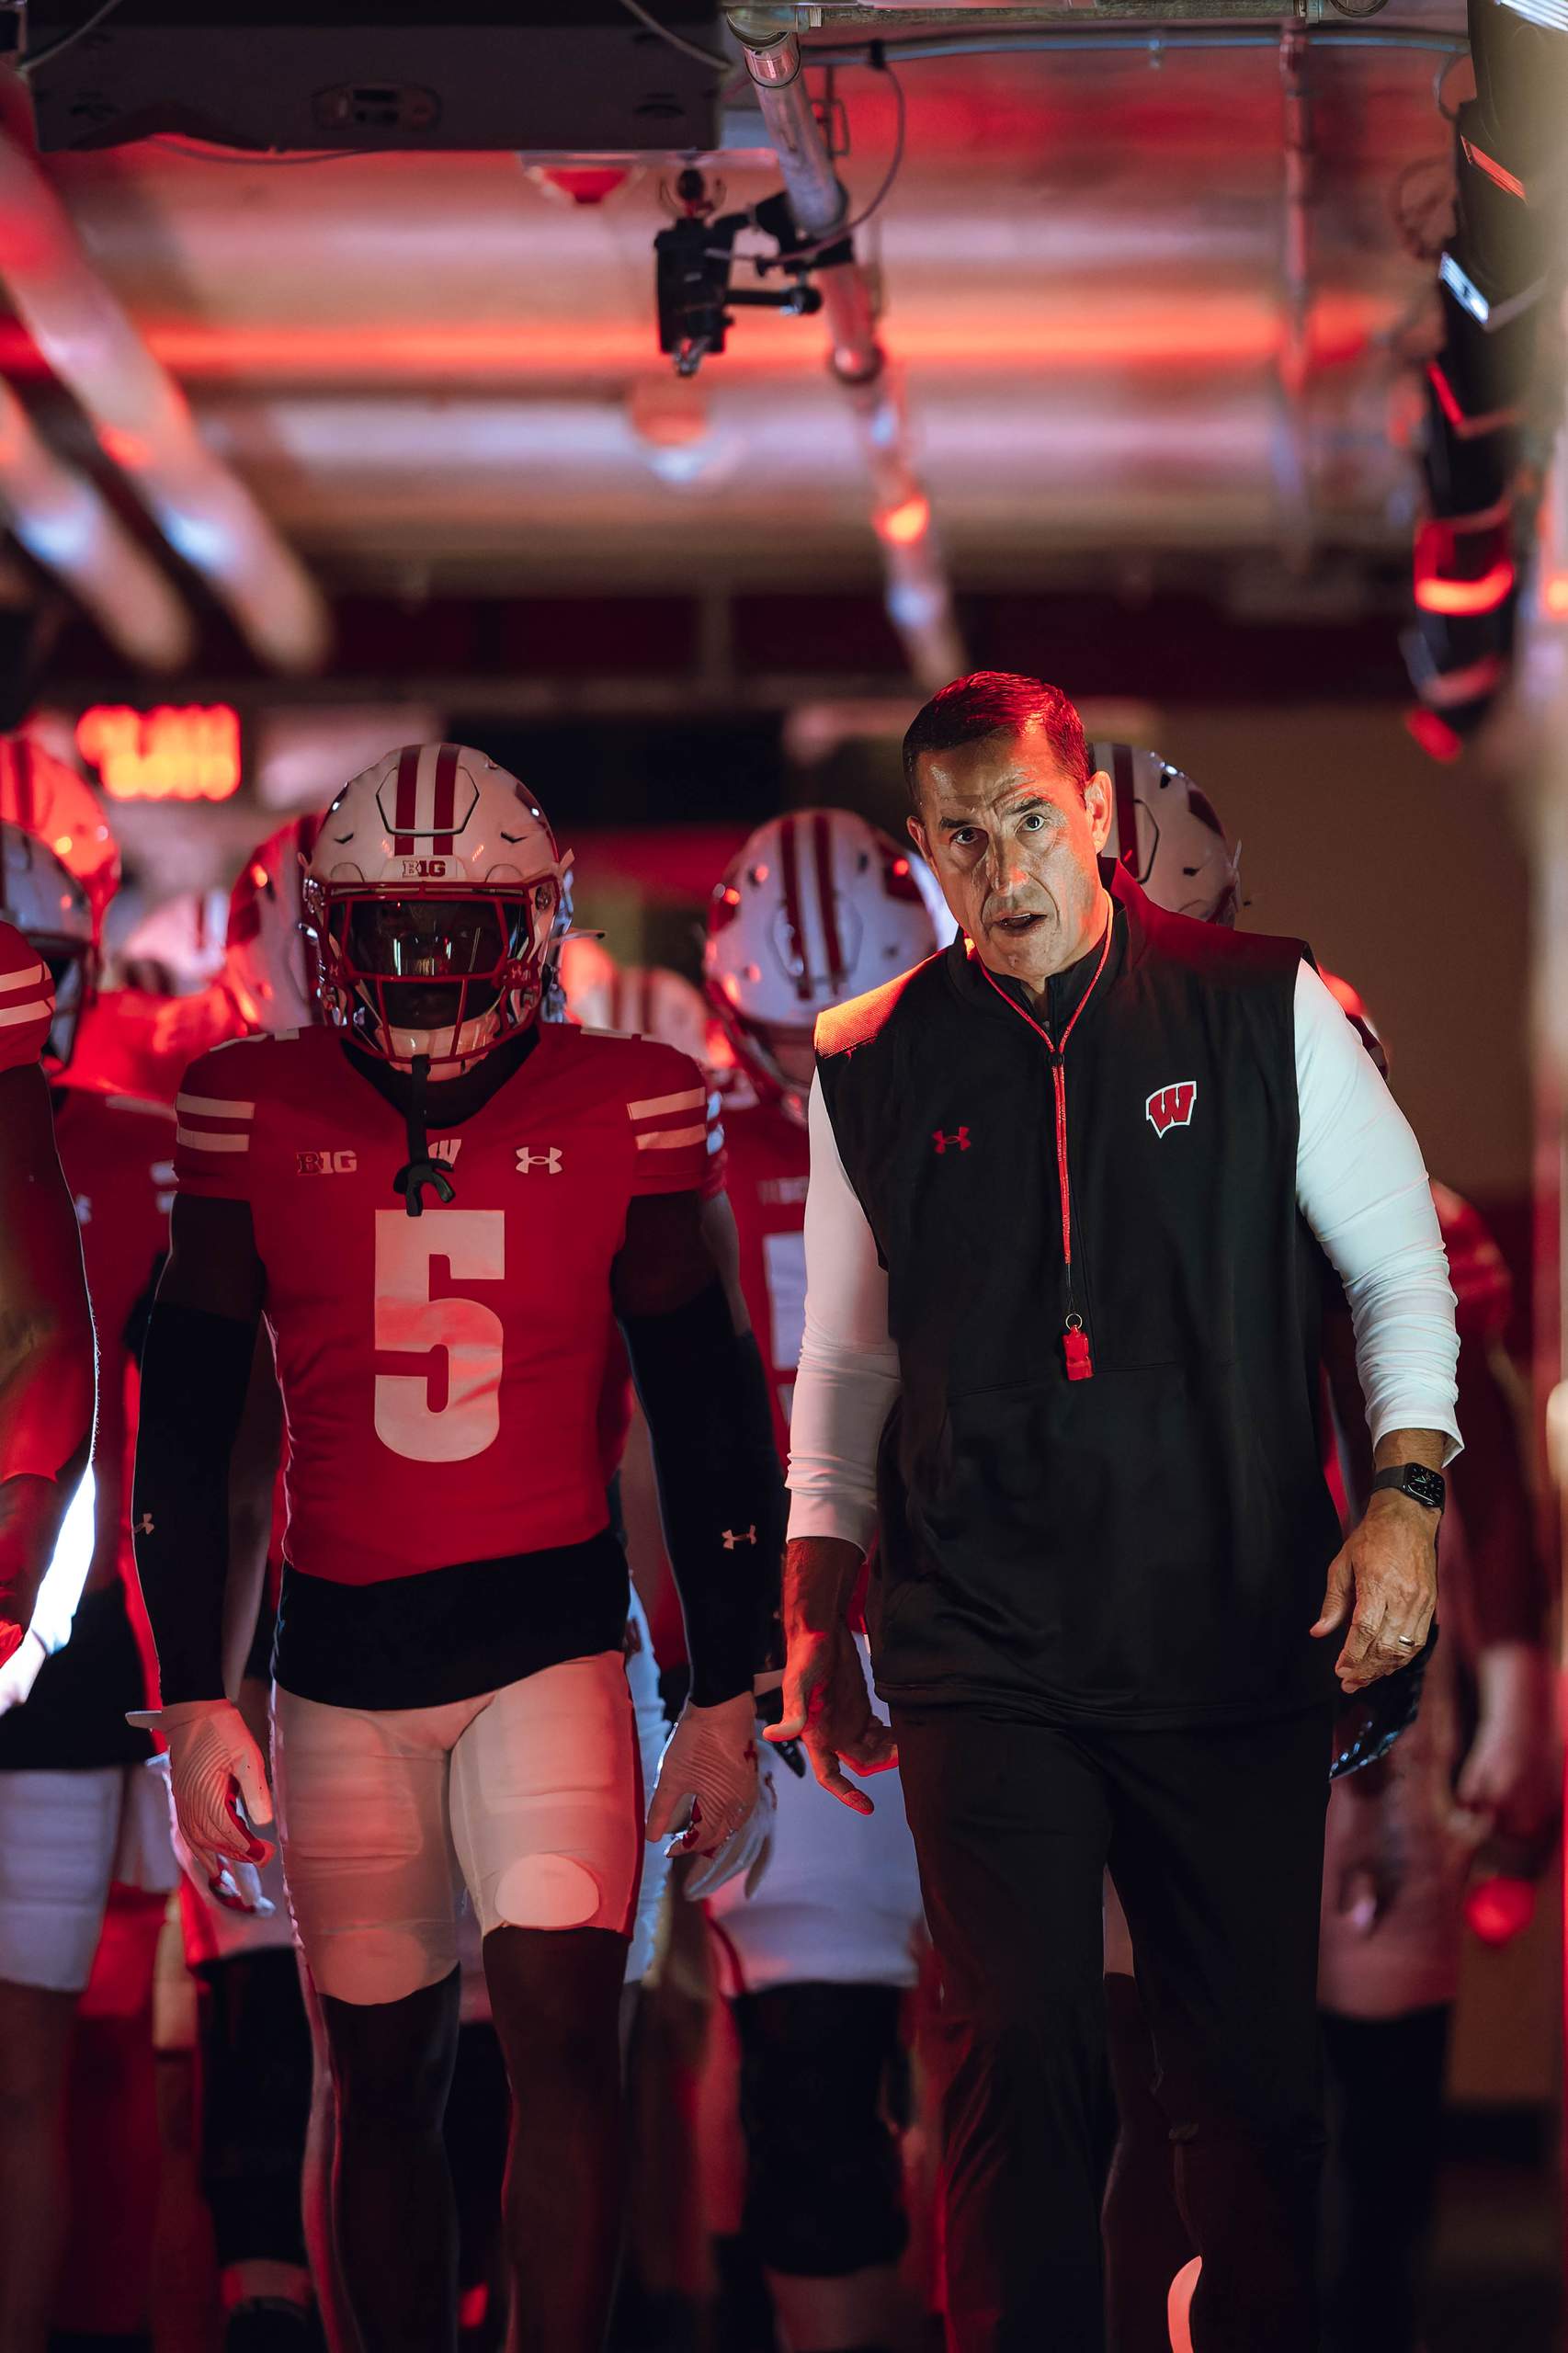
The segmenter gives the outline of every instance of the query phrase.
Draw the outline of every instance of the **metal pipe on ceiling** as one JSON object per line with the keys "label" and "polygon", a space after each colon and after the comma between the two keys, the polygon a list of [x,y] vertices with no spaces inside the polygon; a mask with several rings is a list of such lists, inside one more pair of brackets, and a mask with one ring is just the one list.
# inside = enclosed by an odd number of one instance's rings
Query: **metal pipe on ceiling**
{"label": "metal pipe on ceiling", "polygon": [[126,478],[176,553],[204,580],[265,664],[282,671],[312,670],[324,659],[330,639],[326,608],[311,577],[236,477],[202,443],[181,390],[152,354],[130,317],[91,263],[61,201],[34,160],[9,133],[0,130],[0,273],[18,315],[55,375],[71,391],[92,424],[99,447]]}
{"label": "metal pipe on ceiling", "polygon": [[953,610],[950,586],[934,534],[930,501],[919,474],[897,381],[880,340],[871,290],[848,235],[848,198],[837,176],[805,84],[801,47],[795,34],[735,10],[729,16],[785,180],[791,212],[802,238],[821,246],[846,244],[849,257],[814,268],[830,335],[830,366],[855,418],[873,491],[873,524],[882,549],[887,609],[904,647],[911,672],[921,688],[931,692],[961,673],[967,665]]}
{"label": "metal pipe on ceiling", "polygon": [[20,547],[67,587],[110,642],[137,665],[153,671],[172,672],[191,658],[195,639],[189,611],[171,583],[130,536],[91,482],[63,463],[47,448],[10,388],[0,381],[0,513]]}

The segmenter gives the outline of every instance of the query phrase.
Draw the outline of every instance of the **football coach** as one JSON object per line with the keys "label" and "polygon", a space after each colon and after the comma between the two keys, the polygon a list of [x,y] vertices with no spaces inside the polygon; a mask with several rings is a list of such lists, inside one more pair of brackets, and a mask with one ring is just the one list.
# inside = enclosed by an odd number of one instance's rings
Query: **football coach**
{"label": "football coach", "polygon": [[[805,1338],[794,1405],[785,1611],[790,1659],[779,1739],[802,1733],[820,1781],[860,1812],[871,1802],[842,1771],[873,1772],[897,1754],[942,1976],[948,2343],[963,2353],[1098,2353],[1103,2345],[1099,2204],[1112,2129],[1102,2010],[1101,1877],[1108,1863],[1131,1922],[1186,2217],[1204,2266],[1190,2320],[1197,2353],[1307,2353],[1315,2346],[1315,2198],[1322,2139],[1315,1986],[1322,1857],[1335,1688],[1358,1692],[1415,1657],[1433,1619],[1443,1463],[1457,1450],[1454,1311],[1445,1256],[1416,1141],[1301,942],[1233,933],[1157,910],[1123,867],[1100,862],[1113,802],[1068,699],[1035,678],[980,673],[946,688],[919,712],[903,743],[915,840],[935,869],[960,936],[916,971],[822,1018],[811,1103]],[[1366,1518],[1344,1543],[1321,1465],[1317,1329],[1323,1253],[1346,1289],[1378,1473]],[[892,1738],[869,1712],[845,1616],[873,1540],[872,1652]]]}

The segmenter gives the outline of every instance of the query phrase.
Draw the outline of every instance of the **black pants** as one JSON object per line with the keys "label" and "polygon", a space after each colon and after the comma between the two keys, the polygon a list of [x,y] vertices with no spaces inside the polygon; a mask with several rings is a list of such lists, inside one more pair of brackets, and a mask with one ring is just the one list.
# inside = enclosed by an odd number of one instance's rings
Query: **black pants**
{"label": "black pants", "polygon": [[1329,2353],[1413,2353],[1418,2342],[1425,2269],[1437,2193],[1445,2068],[1451,2012],[1437,2006],[1386,2020],[1368,2021],[1324,2013],[1331,2135],[1325,2200],[1324,2264],[1324,2342]]}
{"label": "black pants", "polygon": [[885,2115],[884,2097],[902,2059],[900,2029],[903,1995],[895,1987],[812,1982],[777,1986],[738,1997],[732,2006],[741,2048],[741,2113],[748,2154],[745,2234],[769,2270],[801,2277],[842,2279],[869,2267],[897,2263],[907,2244],[900,2148]]}
{"label": "black pants", "polygon": [[892,1711],[929,1925],[943,1968],[944,2184],[949,2346],[960,2353],[1103,2353],[1100,2209],[1115,2119],[1106,2057],[1101,1876],[1108,1860],[1129,1918],[1160,2069],[1158,2094],[1175,2144],[1178,2199],[1205,2267],[1192,2314],[1195,2353],[1316,2353],[1316,2194],[1323,2153],[1322,2073],[1315,1986],[1329,1740],[1328,1714],[1314,1711],[1266,1725],[1203,1732],[1068,1730],[956,1709],[917,1713]]}

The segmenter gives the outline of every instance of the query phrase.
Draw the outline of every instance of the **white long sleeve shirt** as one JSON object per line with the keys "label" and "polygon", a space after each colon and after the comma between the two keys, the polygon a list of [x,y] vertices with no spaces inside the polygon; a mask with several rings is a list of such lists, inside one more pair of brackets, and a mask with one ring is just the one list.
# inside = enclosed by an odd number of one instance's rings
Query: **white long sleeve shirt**
{"label": "white long sleeve shirt", "polygon": [[[1418,1143],[1352,1026],[1314,969],[1301,963],[1294,998],[1295,1062],[1300,1116],[1296,1188],[1300,1210],[1343,1281],[1352,1314],[1358,1367],[1373,1445],[1389,1430],[1414,1427],[1444,1433],[1449,1460],[1461,1444],[1456,1417],[1458,1343],[1447,1259]],[[807,1291],[803,1341],[791,1421],[790,1535],[841,1537],[868,1551],[876,1529],[875,1462],[879,1438],[900,1384],[897,1351],[888,1334],[888,1280],[862,1209],[844,1170],[820,1087],[813,1081],[809,1108],[811,1169],[805,1220]]]}

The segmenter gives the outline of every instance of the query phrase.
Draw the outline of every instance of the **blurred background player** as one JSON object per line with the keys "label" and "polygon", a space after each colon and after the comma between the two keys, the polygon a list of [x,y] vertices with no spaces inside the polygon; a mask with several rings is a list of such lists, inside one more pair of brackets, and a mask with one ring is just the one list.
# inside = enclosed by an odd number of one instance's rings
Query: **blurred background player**
{"label": "blurred background player", "polygon": [[[777,1806],[767,1862],[756,1880],[733,1879],[707,1901],[719,1978],[739,2040],[739,2096],[748,2177],[739,2244],[720,2248],[721,2271],[734,2294],[747,2264],[761,2264],[783,2345],[792,2353],[844,2353],[901,2342],[908,2319],[896,2272],[907,2239],[899,2146],[887,2117],[903,2109],[905,2074],[903,2016],[924,1925],[915,1864],[896,1772],[880,1777],[870,1818],[853,1816],[790,1756],[772,1758]],[[784,1461],[804,1314],[803,1222],[809,1160],[805,1116],[816,1015],[925,961],[939,941],[910,855],[856,813],[808,808],[758,827],[731,863],[710,898],[703,968],[709,999],[733,1046],[736,1063],[715,1077],[727,1142],[726,1189],[737,1227],[742,1288],[769,1369],[775,1441]]]}
{"label": "blurred background player", "polygon": [[[1383,1762],[1336,1782],[1330,1793],[1319,1984],[1329,2082],[1330,2160],[1325,2183],[1324,2353],[1415,2353],[1422,2336],[1426,2261],[1436,2200],[1446,2065],[1467,1919],[1487,1939],[1500,1943],[1528,1925],[1536,1879],[1554,1846],[1558,1808],[1548,1583],[1529,1488],[1518,1382],[1505,1347],[1513,1289],[1502,1255],[1477,1211],[1443,1184],[1432,1185],[1459,1308],[1459,1404],[1467,1446],[1454,1465],[1440,1544],[1442,1639],[1428,1667],[1418,1717]],[[1365,1494],[1370,1471],[1363,1418],[1346,1397],[1349,1317],[1342,1303],[1324,1332],[1339,1462],[1352,1511]],[[1386,1077],[1387,1048],[1357,990],[1335,975],[1324,976]]]}
{"label": "blurred background player", "polygon": [[[157,1631],[176,1802],[187,1841],[214,1876],[263,1852],[233,1810],[236,1785],[253,1823],[270,1818],[262,1754],[222,1690],[222,1627],[227,1462],[241,1416],[263,1286],[288,1416],[290,1511],[273,1708],[289,1898],[324,2013],[337,2095],[337,2251],[365,2347],[449,2346],[457,2325],[440,2128],[458,2021],[455,1849],[485,1931],[484,1966],[516,2097],[505,2234],[519,2283],[518,2342],[559,2348],[597,2343],[613,2275],[619,2164],[619,2004],[641,1844],[624,1655],[625,1562],[607,1528],[596,1418],[613,1313],[651,1411],[697,1679],[665,1756],[648,1829],[710,1853],[743,1826],[756,1796],[752,1683],[762,1576],[778,1515],[778,1467],[759,1455],[745,1351],[702,1235],[708,1132],[699,1074],[669,1051],[535,1021],[563,863],[532,797],[481,754],[434,744],[391,755],[338,795],[317,838],[307,902],[341,1030],[242,1041],[205,1058],[187,1077],[172,1261],[153,1319],[137,1496],[146,1520],[139,1558]],[[380,1374],[374,1347],[447,1350],[449,1381]],[[430,1295],[433,1255],[482,1300]],[[420,1833],[386,1841],[386,1806],[399,1796]],[[204,1420],[206,1483],[190,1482],[192,1415]],[[756,1560],[736,1558],[738,1528],[753,1529]]]}
{"label": "blurred background player", "polygon": [[597,940],[578,935],[564,941],[558,961],[571,1018],[584,1026],[656,1039],[681,1051],[703,1066],[711,1066],[723,1042],[722,1033],[700,990],[679,973],[661,966],[619,965]]}
{"label": "blurred background player", "polygon": [[[101,1356],[94,1473],[80,1485],[26,1631],[0,1672],[0,2339],[11,2353],[43,2346],[71,2205],[62,2168],[67,2078],[78,2001],[93,1969],[112,1881],[153,1900],[127,1898],[116,1950],[126,1978],[108,2005],[134,2029],[146,2027],[158,1917],[172,1880],[158,1795],[142,1768],[151,1745],[124,1718],[145,1701],[144,1656],[126,1603],[131,1562],[130,1467],[140,1320],[163,1246],[172,1186],[173,1119],[159,1107],[102,1094],[78,1082],[72,1049],[97,981],[98,924],[83,886],[40,837],[0,819],[0,903],[25,939],[29,966],[0,984],[0,1052],[40,1051],[49,1094],[35,1070],[11,1071],[0,1082],[6,1159],[29,1131],[45,1146],[49,1100],[68,1198],[56,1199],[52,1146],[30,1209],[8,1190],[0,1211],[7,1243],[22,1238],[40,1281],[51,1265],[78,1284],[83,1255]],[[142,2200],[120,2198],[135,2133],[122,2102],[99,2111],[94,2187],[118,2222],[149,2219]],[[85,1462],[85,1382],[67,1359],[51,1377],[61,1388],[49,1411],[77,1425],[76,1467]],[[47,1006],[51,981],[54,1010],[45,1025],[5,1016]],[[74,1201],[72,1228],[56,1235],[53,1226]],[[66,1445],[63,1433],[43,1441],[50,1452]]]}
{"label": "blurred background player", "polygon": [[[1517,1895],[1482,1897],[1513,1870],[1540,1869],[1550,1847],[1556,1814],[1546,1578],[1533,1522],[1516,1377],[1503,1346],[1512,1294],[1505,1262],[1476,1211],[1437,1182],[1432,1187],[1459,1305],[1460,1400],[1467,1447],[1454,1463],[1440,1543],[1442,1638],[1427,1669],[1418,1716],[1384,1759],[1332,1784],[1325,1855],[1320,1988],[1330,2090],[1325,2210],[1325,2346],[1329,2353],[1416,2353],[1422,2261],[1435,2200],[1444,2070],[1470,1889],[1474,1916],[1484,1928],[1512,1902],[1517,1926],[1528,1915]],[[1152,2088],[1154,2062],[1134,1984],[1134,1955],[1113,1889],[1108,1889],[1107,1966],[1112,2058],[1122,2123],[1106,2204],[1110,2353],[1165,2353],[1169,2286],[1193,2253],[1172,2192],[1167,2131]],[[1234,922],[1239,861],[1209,800],[1158,756],[1123,745],[1095,745],[1095,764],[1132,792],[1132,823],[1151,897],[1201,919]],[[1325,1318],[1324,1358],[1338,1491],[1352,1521],[1371,1472],[1347,1310],[1335,1284]],[[1358,993],[1332,973],[1324,977],[1386,1077],[1389,1059]],[[1477,1887],[1478,1849],[1494,1872]]]}

